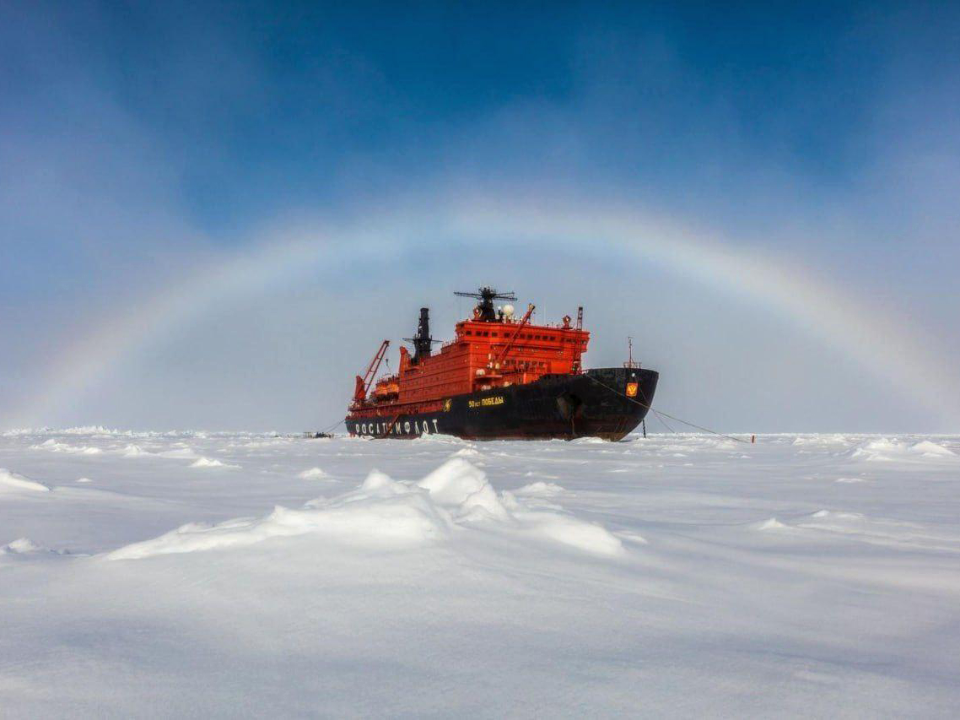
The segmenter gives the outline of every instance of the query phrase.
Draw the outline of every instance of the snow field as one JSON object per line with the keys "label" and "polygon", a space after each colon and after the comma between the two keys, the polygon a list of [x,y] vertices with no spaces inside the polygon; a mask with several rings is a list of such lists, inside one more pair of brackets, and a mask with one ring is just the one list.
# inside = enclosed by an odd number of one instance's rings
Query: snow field
{"label": "snow field", "polygon": [[619,442],[471,443],[440,436],[411,441],[323,440],[227,433],[135,433],[83,428],[65,431],[17,431],[0,434],[0,531],[0,706],[3,717],[466,716],[707,716],[952,717],[960,695],[960,437],[761,436],[753,446],[702,435],[662,435]]}

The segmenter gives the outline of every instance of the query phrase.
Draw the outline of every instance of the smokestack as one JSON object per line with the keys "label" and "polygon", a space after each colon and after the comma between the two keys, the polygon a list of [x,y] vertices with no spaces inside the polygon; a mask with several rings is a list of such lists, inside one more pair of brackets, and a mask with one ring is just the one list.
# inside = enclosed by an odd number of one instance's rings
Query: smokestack
{"label": "smokestack", "polygon": [[430,335],[429,318],[429,308],[421,308],[417,334],[414,339],[414,350],[415,348],[414,361],[417,362],[423,358],[430,357],[432,350],[432,339]]}

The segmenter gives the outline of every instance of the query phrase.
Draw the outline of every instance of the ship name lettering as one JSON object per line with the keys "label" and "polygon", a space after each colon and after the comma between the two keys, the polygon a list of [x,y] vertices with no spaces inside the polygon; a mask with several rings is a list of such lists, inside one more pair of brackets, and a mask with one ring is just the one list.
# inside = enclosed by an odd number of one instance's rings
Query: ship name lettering
{"label": "ship name lettering", "polygon": [[470,408],[493,406],[501,405],[505,403],[505,398],[502,396],[494,396],[478,399],[480,400],[470,400],[468,404]]}

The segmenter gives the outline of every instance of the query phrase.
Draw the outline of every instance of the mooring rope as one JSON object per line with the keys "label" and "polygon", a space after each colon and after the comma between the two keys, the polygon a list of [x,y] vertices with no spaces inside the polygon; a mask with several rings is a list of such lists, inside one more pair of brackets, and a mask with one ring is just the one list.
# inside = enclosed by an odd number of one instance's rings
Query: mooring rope
{"label": "mooring rope", "polygon": [[625,395],[619,391],[607,385],[588,374],[584,374],[587,378],[617,395],[625,397],[629,401],[639,405],[654,413],[666,427],[670,428],[660,417],[661,415],[675,421],[696,429],[722,437],[738,442],[749,444],[749,441],[731,436],[696,424],[655,409],[648,404],[644,403]]}
{"label": "mooring rope", "polygon": [[329,427],[325,429],[320,431],[320,432],[325,434],[330,432],[345,422],[345,419],[341,419]]}

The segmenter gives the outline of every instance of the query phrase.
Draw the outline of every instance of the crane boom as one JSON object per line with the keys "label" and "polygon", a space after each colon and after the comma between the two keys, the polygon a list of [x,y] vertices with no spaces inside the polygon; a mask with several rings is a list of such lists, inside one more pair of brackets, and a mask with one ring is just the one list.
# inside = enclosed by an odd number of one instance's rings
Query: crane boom
{"label": "crane boom", "polygon": [[526,312],[522,318],[513,334],[493,362],[493,367],[496,369],[504,358],[515,342],[520,333],[529,320],[536,306],[530,303]]}
{"label": "crane boom", "polygon": [[369,391],[370,387],[389,346],[389,340],[384,340],[368,367],[364,376],[357,375],[354,396],[354,402],[358,404],[362,403],[366,398]]}

